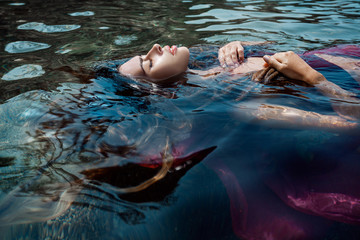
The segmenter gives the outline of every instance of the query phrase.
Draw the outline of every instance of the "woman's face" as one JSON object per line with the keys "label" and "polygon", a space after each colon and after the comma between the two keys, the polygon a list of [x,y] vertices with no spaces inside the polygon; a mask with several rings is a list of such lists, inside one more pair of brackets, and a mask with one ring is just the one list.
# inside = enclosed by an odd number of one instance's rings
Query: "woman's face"
{"label": "woman's face", "polygon": [[121,74],[126,75],[132,77],[142,77],[147,78],[158,81],[166,79],[174,76],[186,71],[189,59],[189,52],[188,48],[184,47],[177,48],[176,46],[171,46],[173,47],[166,46],[162,48],[159,44],[155,44],[147,54],[139,56],[134,57],[119,67],[118,70]]}

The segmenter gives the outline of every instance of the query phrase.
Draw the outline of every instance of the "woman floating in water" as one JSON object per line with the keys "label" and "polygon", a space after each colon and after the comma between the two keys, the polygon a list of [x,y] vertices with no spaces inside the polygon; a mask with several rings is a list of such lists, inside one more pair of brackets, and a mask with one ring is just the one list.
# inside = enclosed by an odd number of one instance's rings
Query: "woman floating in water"
{"label": "woman floating in water", "polygon": [[[354,142],[347,153],[342,155],[341,159],[335,156],[324,156],[317,152],[315,158],[305,162],[294,154],[286,158],[283,163],[277,159],[273,159],[264,153],[263,161],[261,154],[255,156],[262,185],[258,183],[256,187],[265,187],[261,190],[250,189],[249,184],[234,169],[233,160],[239,162],[243,160],[241,155],[235,150],[238,156],[229,160],[233,165],[230,167],[223,163],[225,157],[215,151],[207,162],[218,175],[224,185],[229,196],[233,229],[237,236],[243,239],[319,239],[332,223],[330,220],[346,223],[360,225],[360,199],[358,183],[358,150],[354,153],[353,148],[358,149],[358,143]],[[283,52],[272,55],[262,53],[261,57],[245,56],[245,50],[240,42],[232,42],[219,49],[218,58],[221,66],[205,71],[186,69],[189,59],[189,51],[186,47],[179,48],[167,46],[163,48],[156,44],[146,55],[137,56],[120,66],[118,70],[121,74],[129,77],[145,79],[152,82],[160,82],[173,81],[171,78],[186,71],[191,74],[197,74],[206,77],[226,72],[236,75],[247,74],[253,71],[252,80],[269,84],[281,74],[293,81],[299,81],[313,87],[332,101],[333,108],[341,116],[325,115],[284,106],[241,102],[237,111],[242,118],[251,117],[268,122],[284,122],[288,125],[329,128],[352,129],[358,126],[358,119],[360,119],[360,102],[354,94],[329,81],[320,71],[327,68],[336,71],[344,71],[359,82],[360,68],[359,64],[360,47],[351,45],[345,45],[322,50],[307,52],[299,56],[293,52]],[[286,153],[286,149],[279,147],[278,151]],[[162,75],[153,73],[162,72],[162,68],[166,74]],[[310,218],[311,214],[322,218]],[[339,147],[333,142],[330,148],[334,146]],[[291,141],[291,136],[285,138]],[[328,151],[332,154],[337,151]],[[247,152],[246,148],[243,153]]]}
{"label": "woman floating in water", "polygon": [[[359,105],[360,101],[352,93],[329,81],[319,72],[313,68],[334,67],[341,68],[348,72],[352,77],[358,80],[360,75],[360,65],[359,60],[350,56],[345,57],[330,55],[333,54],[346,54],[351,51],[354,57],[360,57],[360,48],[351,45],[341,46],[323,50],[308,52],[299,56],[293,52],[285,52],[277,53],[272,56],[267,55],[260,57],[244,56],[244,48],[240,42],[236,41],[226,45],[219,50],[218,58],[221,66],[205,71],[187,69],[189,58],[189,50],[185,47],[168,46],[162,47],[158,44],[155,44],[146,55],[140,55],[132,58],[117,68],[119,73],[128,77],[145,79],[152,82],[161,83],[168,81],[172,78],[186,71],[206,77],[227,71],[233,74],[247,74],[250,72],[256,72],[252,78],[253,80],[267,83],[279,76],[279,72],[288,78],[303,82],[314,87],[324,95],[335,101],[332,106],[340,116],[324,115],[309,111],[288,107],[276,105],[258,104],[253,103],[239,106],[244,110],[238,112],[243,117],[248,117],[275,123],[287,122],[297,126],[345,129],[357,127],[357,123],[351,122],[360,118],[360,109]],[[244,45],[253,45],[254,43],[245,42]]]}
{"label": "woman floating in water", "polygon": [[[330,82],[321,74],[313,68],[331,66],[335,63],[348,71],[356,79],[358,71],[356,67],[358,62],[356,58],[346,58],[347,62],[337,56],[333,56],[325,53],[345,53],[349,49],[356,51],[360,57],[359,48],[350,46],[331,48],[323,51],[309,52],[301,55],[308,63],[292,52],[280,53],[270,56],[258,57],[246,56],[243,46],[237,41],[220,48],[218,56],[221,66],[206,71],[188,70],[189,50],[184,47],[167,46],[162,48],[157,44],[145,55],[135,57],[118,67],[119,73],[132,78],[143,79],[156,83],[171,81],[178,75],[187,71],[190,74],[198,74],[205,77],[223,73],[238,75],[254,72],[253,77],[254,81],[265,82],[270,82],[280,73],[290,78],[301,81],[313,86],[332,99],[341,100],[334,103],[335,110],[343,117],[335,116],[328,116],[288,107],[242,102],[237,111],[244,117],[251,117],[259,120],[292,122],[297,126],[313,126],[331,128],[352,128],[357,126],[357,122],[351,122],[353,117],[357,117],[358,101],[351,93]],[[190,168],[204,159],[215,147],[194,151],[186,149],[178,155],[179,145],[172,151],[166,147],[162,156],[155,155],[141,162],[137,162],[126,165],[91,169],[81,169],[79,181],[89,182],[96,181],[109,184],[115,188],[110,191],[122,193],[122,198],[132,201],[144,200],[143,195],[151,196],[150,201],[154,201],[171,193],[176,186],[177,182]],[[360,224],[356,221],[360,214],[351,210],[348,204],[352,204],[357,207],[360,201],[349,194],[313,194],[308,198],[296,196],[286,189],[281,188],[282,178],[277,179],[269,177],[272,181],[267,182],[268,186],[289,206],[303,212],[321,216],[338,221]],[[225,166],[212,167],[218,174],[223,182],[229,195],[233,211],[232,215],[237,235],[249,240],[255,233],[259,232],[257,227],[267,224],[253,224],[254,229],[249,228],[246,224],[247,218],[244,213],[249,212],[249,218],[255,219],[245,205],[253,203],[241,195],[241,186],[237,182],[236,176]],[[40,218],[40,221],[57,216],[67,209],[80,191],[83,183],[75,184],[71,182],[64,187],[55,185],[56,189],[66,189],[60,198],[54,212]],[[269,231],[281,230],[285,223],[290,226],[288,236],[294,236],[294,229],[300,225],[290,219],[278,218],[280,222],[275,222],[273,226],[267,226]],[[9,224],[26,222],[23,211],[19,211],[19,216],[8,215],[8,210],[3,212]],[[341,204],[340,211],[330,204],[327,209],[319,209],[316,204],[322,201],[332,201],[338,199]],[[115,146],[108,145],[100,146],[96,151],[119,153]],[[136,175],[141,172],[140,179],[135,179],[124,174],[124,179],[119,178],[121,170],[127,173],[130,168]],[[4,209],[18,209],[20,205],[13,204],[13,198],[9,197],[3,205]],[[64,133],[60,131],[55,131],[68,137],[56,136],[60,139],[69,139],[75,132]],[[51,117],[45,133],[53,126],[54,130],[59,130]],[[44,206],[44,201],[39,201],[39,206],[35,205],[37,211]],[[36,215],[33,208],[29,207],[29,216]],[[98,125],[103,122],[94,121],[93,126],[99,131]],[[62,112],[55,117],[62,120],[61,115],[68,116]],[[88,116],[84,113],[84,119],[78,119],[88,121]],[[71,121],[74,121],[75,115],[71,115]],[[81,108],[79,103],[74,109]],[[343,214],[348,209],[349,215]],[[138,105],[130,101],[130,105]],[[168,187],[166,192],[162,186]],[[350,72],[349,67],[355,67]],[[88,98],[81,97],[79,101]],[[169,188],[169,181],[173,182]],[[280,237],[273,239],[286,239]],[[51,167],[50,163],[45,167]],[[260,202],[263,198],[257,198]]]}

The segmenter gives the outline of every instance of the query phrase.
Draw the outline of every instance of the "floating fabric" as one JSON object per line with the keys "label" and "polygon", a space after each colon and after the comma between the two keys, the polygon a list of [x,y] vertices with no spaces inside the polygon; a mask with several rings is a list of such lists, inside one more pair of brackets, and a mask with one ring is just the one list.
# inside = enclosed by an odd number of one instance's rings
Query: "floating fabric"
{"label": "floating fabric", "polygon": [[27,78],[31,78],[38,77],[44,74],[45,72],[42,68],[42,66],[33,64],[27,64],[15,68],[3,75],[2,80],[10,81],[15,80]]}
{"label": "floating fabric", "polygon": [[23,30],[34,30],[40,32],[47,33],[66,32],[71,31],[77,29],[81,27],[80,25],[47,25],[43,23],[35,22],[30,22],[18,26],[17,28]]}
{"label": "floating fabric", "polygon": [[36,51],[49,48],[51,45],[43,43],[34,42],[28,41],[16,41],[18,42],[13,42],[6,45],[5,50],[6,51],[10,53],[23,53]]}

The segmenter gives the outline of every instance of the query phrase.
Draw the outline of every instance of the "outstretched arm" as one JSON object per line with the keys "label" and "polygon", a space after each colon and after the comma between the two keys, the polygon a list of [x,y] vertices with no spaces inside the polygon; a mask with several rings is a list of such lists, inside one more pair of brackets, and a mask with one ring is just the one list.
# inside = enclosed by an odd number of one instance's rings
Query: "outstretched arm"
{"label": "outstretched arm", "polygon": [[343,89],[337,85],[333,83],[328,81],[323,75],[311,67],[295,53],[291,51],[285,52],[278,53],[272,56],[264,56],[264,61],[277,70],[286,76],[290,78],[303,81],[317,88],[321,93],[330,98],[337,100],[333,105],[335,111],[341,116],[351,120],[360,119],[360,101],[354,97],[354,94],[350,92]]}

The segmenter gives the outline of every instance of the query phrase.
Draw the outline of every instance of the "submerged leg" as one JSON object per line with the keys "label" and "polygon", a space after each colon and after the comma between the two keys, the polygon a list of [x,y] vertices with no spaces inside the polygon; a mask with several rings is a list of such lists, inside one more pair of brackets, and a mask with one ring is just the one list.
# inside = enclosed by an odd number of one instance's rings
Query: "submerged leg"
{"label": "submerged leg", "polygon": [[320,114],[315,112],[307,111],[302,110],[290,107],[276,105],[260,104],[248,104],[239,106],[239,111],[238,115],[242,117],[249,118],[252,120],[264,121],[266,124],[275,125],[279,125],[282,127],[310,127],[323,128],[331,130],[347,130],[356,128],[359,124],[352,122],[350,122],[343,118],[338,116]]}

